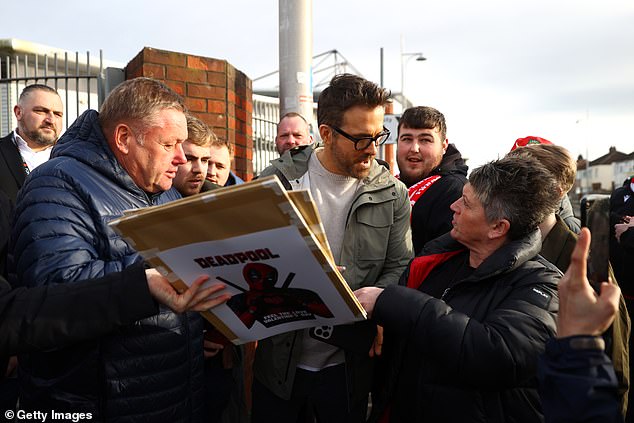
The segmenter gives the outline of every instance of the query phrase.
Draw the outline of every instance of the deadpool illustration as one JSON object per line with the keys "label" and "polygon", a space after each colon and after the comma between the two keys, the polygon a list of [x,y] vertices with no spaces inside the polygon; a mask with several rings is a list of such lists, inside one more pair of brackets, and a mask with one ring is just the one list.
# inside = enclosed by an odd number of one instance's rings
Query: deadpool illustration
{"label": "deadpool illustration", "polygon": [[250,330],[256,321],[268,328],[284,323],[303,320],[315,320],[315,315],[327,318],[334,316],[316,292],[306,289],[289,287],[295,274],[291,272],[280,288],[275,286],[278,280],[278,272],[276,268],[264,263],[249,263],[244,266],[242,274],[249,287],[247,290],[221,277],[216,278],[242,291],[243,292],[234,296],[226,303],[231,309]]}

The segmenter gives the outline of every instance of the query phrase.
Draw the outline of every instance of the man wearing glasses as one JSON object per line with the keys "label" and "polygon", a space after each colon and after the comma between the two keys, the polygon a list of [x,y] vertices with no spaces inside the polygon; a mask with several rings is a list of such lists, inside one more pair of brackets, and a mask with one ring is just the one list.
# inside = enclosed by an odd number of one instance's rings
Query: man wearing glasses
{"label": "man wearing glasses", "polygon": [[[375,161],[378,146],[385,142],[391,133],[383,127],[384,107],[388,99],[388,91],[358,76],[344,74],[333,77],[329,86],[320,95],[318,103],[318,125],[324,147],[303,146],[287,151],[262,172],[261,176],[277,174],[287,189],[309,189],[318,207],[335,261],[343,269],[342,274],[352,290],[369,286],[382,287],[396,283],[412,255],[409,221],[410,207],[405,186],[392,177],[387,169]],[[258,345],[254,367],[253,403],[252,416],[254,422],[294,422],[305,413],[315,416],[318,422],[365,422],[368,395],[374,366],[372,357],[381,353],[382,337],[368,321],[356,324],[287,333],[263,340]]]}

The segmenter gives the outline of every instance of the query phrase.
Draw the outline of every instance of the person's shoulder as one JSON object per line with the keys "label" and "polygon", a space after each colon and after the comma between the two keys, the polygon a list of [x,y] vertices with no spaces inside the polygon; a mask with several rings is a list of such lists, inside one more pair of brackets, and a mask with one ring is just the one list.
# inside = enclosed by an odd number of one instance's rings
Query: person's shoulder
{"label": "person's shoulder", "polygon": [[[23,205],[42,203],[50,206],[75,204],[75,200],[70,198],[79,197],[87,199],[96,195],[92,189],[97,186],[103,186],[104,176],[88,164],[67,156],[62,156],[51,159],[34,169],[26,180],[18,196],[18,202]],[[56,202],[50,202],[51,195],[55,196]]]}
{"label": "person's shoulder", "polygon": [[[257,178],[259,178],[273,175],[279,172],[278,167],[273,164],[271,164],[265,168],[258,174]],[[278,160],[280,159],[275,159]]]}
{"label": "person's shoulder", "polygon": [[444,181],[449,181],[453,183],[459,183],[462,185],[466,184],[467,180],[466,173],[460,172],[450,172],[448,173],[441,178],[446,180]]}
{"label": "person's shoulder", "polygon": [[259,177],[268,176],[281,173],[286,176],[293,178],[297,177],[307,171],[310,158],[314,151],[313,145],[302,145],[286,151],[279,158],[271,160],[269,165],[257,176]]}
{"label": "person's shoulder", "polygon": [[308,145],[304,145],[298,146],[286,151],[279,159],[285,159],[294,163],[304,162],[308,161],[315,150],[313,143]]}
{"label": "person's shoulder", "polygon": [[[48,202],[54,189],[57,197],[66,197],[70,196],[71,191],[81,191],[82,182],[92,177],[90,175],[94,170],[82,163],[67,157],[59,157],[48,161],[42,164],[32,171],[22,187],[18,200],[22,199],[28,202]],[[28,195],[21,195],[28,192]]]}
{"label": "person's shoulder", "polygon": [[398,197],[409,197],[408,189],[403,182],[398,179],[391,173],[389,169],[375,161],[372,166],[369,178],[370,181],[378,186],[385,188],[391,188],[395,189],[396,195]]}
{"label": "person's shoulder", "polygon": [[222,188],[221,186],[212,182],[208,180],[205,180],[200,191],[201,193],[206,192],[207,192]]}
{"label": "person's shoulder", "polygon": [[66,156],[59,156],[50,159],[40,165],[31,172],[29,180],[46,176],[61,177],[70,176],[72,177],[81,175],[95,171],[90,167],[72,157]]}
{"label": "person's shoulder", "polygon": [[629,190],[629,186],[626,186],[624,185],[617,188],[612,192],[612,196],[617,195],[621,195],[628,192]]}
{"label": "person's shoulder", "polygon": [[507,268],[503,273],[513,275],[513,280],[526,279],[531,279],[537,274],[541,274],[560,277],[561,273],[556,267],[541,256],[540,253],[542,247],[541,238],[541,232],[537,229],[520,238],[508,242],[493,253],[491,259],[487,259],[489,273],[497,267]]}
{"label": "person's shoulder", "polygon": [[[537,263],[534,267],[534,271],[548,278],[552,278],[556,278],[557,280],[563,276],[563,273],[557,266],[546,259],[540,254],[535,257],[526,263]],[[549,279],[548,282],[553,282]]]}
{"label": "person's shoulder", "polygon": [[[0,155],[6,157],[7,155],[12,156],[19,157],[19,151],[17,147],[13,141],[13,132],[10,132],[9,134],[1,138],[0,139]],[[8,157],[9,160],[13,159],[13,157]]]}
{"label": "person's shoulder", "polygon": [[[434,209],[434,205],[439,202],[453,202],[462,196],[462,192],[466,181],[462,179],[459,175],[447,175],[442,176],[429,186],[423,197],[423,201],[416,201],[412,208],[421,209]],[[434,210],[432,211],[436,212],[439,210]]]}
{"label": "person's shoulder", "polygon": [[441,190],[446,193],[453,193],[457,192],[462,196],[462,190],[467,181],[465,176],[459,174],[453,173],[443,175],[428,189],[433,190]]}
{"label": "person's shoulder", "polygon": [[564,242],[564,241],[568,242],[572,242],[576,243],[578,236],[575,232],[570,229],[565,220],[558,215],[555,214],[556,222],[551,232],[554,231],[560,239]]}
{"label": "person's shoulder", "polygon": [[173,186],[171,188],[161,193],[160,198],[161,203],[165,203],[181,199],[183,198],[179,191]]}
{"label": "person's shoulder", "polygon": [[1,137],[0,138],[0,145],[2,145],[5,143],[9,143],[13,144],[13,130],[6,135],[7,136]]}
{"label": "person's shoulder", "polygon": [[514,271],[515,275],[513,278],[515,286],[520,287],[540,286],[545,287],[552,292],[556,292],[558,282],[564,273],[555,265],[539,254],[519,265]]}
{"label": "person's shoulder", "polygon": [[549,313],[556,313],[558,301],[558,293],[557,286],[562,274],[556,266],[539,256],[539,259],[535,260],[540,266],[534,268],[532,272],[525,274],[516,285],[516,289],[521,292],[525,301]]}
{"label": "person's shoulder", "polygon": [[514,292],[513,296],[542,310],[549,313],[555,312],[558,301],[557,285],[562,275],[561,271],[554,265],[538,254],[508,271],[500,274],[496,276],[501,284],[501,287],[505,287],[507,293]]}
{"label": "person's shoulder", "polygon": [[244,180],[237,175],[232,171],[230,171],[228,182],[224,186],[237,185],[244,184],[245,182]]}

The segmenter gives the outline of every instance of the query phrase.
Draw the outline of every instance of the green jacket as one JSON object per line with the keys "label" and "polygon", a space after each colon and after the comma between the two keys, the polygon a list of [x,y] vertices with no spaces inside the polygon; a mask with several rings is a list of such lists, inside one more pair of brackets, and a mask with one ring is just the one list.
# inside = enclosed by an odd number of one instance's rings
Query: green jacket
{"label": "green jacket", "polygon": [[[339,265],[343,265],[346,269],[342,274],[352,290],[367,286],[385,286],[398,283],[399,278],[413,255],[411,236],[409,225],[410,209],[407,187],[392,176],[386,168],[374,162],[368,175],[355,195],[347,219]],[[294,331],[262,340],[258,344],[254,366],[254,376],[278,397],[290,399],[296,367],[301,351],[303,331]],[[309,158],[314,151],[310,146],[290,150],[264,170],[259,176],[277,175],[287,189],[296,188],[307,171]],[[362,355],[346,351],[346,366],[350,391],[354,396],[353,400],[367,396],[370,387],[373,363],[366,353]]]}
{"label": "green jacket", "polygon": [[563,273],[568,269],[572,252],[576,244],[577,239],[577,235],[569,229],[561,217],[556,214],[556,223],[546,237],[542,241],[542,248],[540,254],[546,259],[553,264]]}

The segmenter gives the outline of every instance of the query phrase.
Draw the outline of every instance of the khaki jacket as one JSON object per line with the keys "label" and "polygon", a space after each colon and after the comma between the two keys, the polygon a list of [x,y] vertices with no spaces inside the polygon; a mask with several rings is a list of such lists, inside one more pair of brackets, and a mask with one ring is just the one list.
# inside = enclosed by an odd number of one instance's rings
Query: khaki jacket
{"label": "khaki jacket", "polygon": [[[411,235],[409,226],[410,206],[406,187],[392,176],[386,168],[374,162],[368,175],[355,195],[347,219],[340,262],[346,269],[342,274],[352,290],[367,286],[383,287],[397,283],[409,260],[413,257]],[[254,376],[278,397],[290,399],[296,367],[300,354],[302,331],[295,331],[259,341],[254,366]],[[277,175],[288,190],[298,186],[302,177],[307,173],[309,159],[314,150],[309,146],[290,150],[264,170],[259,176]],[[354,354],[346,350],[346,366],[350,392],[356,397],[367,396],[372,374],[372,362],[367,355]]]}

